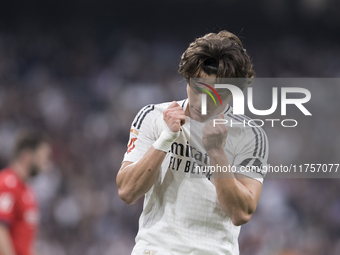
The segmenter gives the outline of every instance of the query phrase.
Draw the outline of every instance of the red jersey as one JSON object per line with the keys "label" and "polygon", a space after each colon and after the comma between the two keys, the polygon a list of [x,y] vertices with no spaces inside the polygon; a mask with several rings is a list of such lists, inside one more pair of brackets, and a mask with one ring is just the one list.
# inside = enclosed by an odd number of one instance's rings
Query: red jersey
{"label": "red jersey", "polygon": [[8,168],[0,171],[0,224],[6,224],[8,227],[16,255],[32,255],[32,249],[35,233],[37,228],[39,215],[38,212],[37,203],[34,194],[28,185],[20,179],[18,175],[13,171]]}

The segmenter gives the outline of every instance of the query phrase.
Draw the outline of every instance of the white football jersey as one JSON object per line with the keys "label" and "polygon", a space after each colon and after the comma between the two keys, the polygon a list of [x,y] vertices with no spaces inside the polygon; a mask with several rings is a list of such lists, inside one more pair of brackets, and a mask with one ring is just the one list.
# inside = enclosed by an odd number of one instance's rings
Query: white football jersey
{"label": "white football jersey", "polygon": [[[233,225],[230,218],[226,216],[219,203],[211,172],[198,172],[196,166],[209,165],[208,155],[201,144],[192,144],[195,140],[199,140],[202,136],[201,129],[205,123],[199,123],[187,117],[186,122],[181,128],[180,135],[173,143],[162,164],[157,180],[145,196],[143,210],[139,220],[139,229],[136,239],[136,244],[132,252],[133,255],[149,254],[168,255],[190,254],[195,255],[235,255],[239,254],[238,239],[240,227]],[[233,115],[231,106],[227,105],[224,114],[226,120],[233,123],[232,127],[228,125],[228,134],[225,147],[225,151],[230,163],[240,173],[256,179],[262,183],[265,173],[260,171],[245,171],[241,172],[242,166],[255,166],[259,169],[266,164],[268,156],[268,142],[265,132],[259,127],[252,127],[247,124],[249,118],[242,115]],[[128,148],[123,161],[137,162],[159,137],[166,124],[163,119],[163,112],[171,103],[144,106],[139,112],[132,123]],[[188,99],[177,102],[186,110]]]}

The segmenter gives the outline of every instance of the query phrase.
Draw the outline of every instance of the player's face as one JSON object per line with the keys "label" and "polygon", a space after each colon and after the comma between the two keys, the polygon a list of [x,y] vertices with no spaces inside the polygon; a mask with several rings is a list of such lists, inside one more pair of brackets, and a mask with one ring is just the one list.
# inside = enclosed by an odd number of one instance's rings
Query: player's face
{"label": "player's face", "polygon": [[33,157],[31,167],[31,176],[43,172],[45,172],[50,169],[51,165],[51,148],[49,144],[47,143],[42,143],[33,154]]}
{"label": "player's face", "polygon": [[[221,113],[225,109],[226,105],[231,97],[230,93],[226,90],[217,90],[222,102],[222,106],[217,99],[217,104],[207,95],[207,114],[202,116],[201,110],[202,104],[201,106],[202,100],[202,93],[206,93],[201,88],[207,89],[206,86],[200,84],[194,81],[193,81],[187,85],[187,92],[189,100],[190,117],[195,120],[200,122],[204,122],[210,118]],[[210,79],[204,82],[212,87],[214,87],[214,79]],[[216,78],[216,76],[208,76],[206,75],[201,78]],[[213,92],[208,89],[212,94]]]}

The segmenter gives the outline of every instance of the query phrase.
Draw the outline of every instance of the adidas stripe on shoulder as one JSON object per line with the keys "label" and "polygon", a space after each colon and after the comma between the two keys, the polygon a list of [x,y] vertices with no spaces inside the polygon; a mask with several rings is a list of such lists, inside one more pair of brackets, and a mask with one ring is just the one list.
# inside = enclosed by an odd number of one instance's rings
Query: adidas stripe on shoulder
{"label": "adidas stripe on shoulder", "polygon": [[154,110],[155,106],[151,104],[150,104],[141,109],[137,115],[134,122],[133,123],[133,127],[137,128],[135,129],[140,129],[143,122],[145,118],[150,112]]}

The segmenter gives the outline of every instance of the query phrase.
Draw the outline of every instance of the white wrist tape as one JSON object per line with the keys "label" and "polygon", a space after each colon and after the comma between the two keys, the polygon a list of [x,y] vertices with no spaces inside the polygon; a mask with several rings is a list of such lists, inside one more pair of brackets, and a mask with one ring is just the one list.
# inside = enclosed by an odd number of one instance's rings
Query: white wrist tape
{"label": "white wrist tape", "polygon": [[180,131],[176,132],[171,131],[168,127],[166,130],[163,130],[159,138],[153,143],[153,147],[158,150],[165,151],[163,152],[167,152],[170,150],[171,146],[171,145],[178,137],[180,135]]}

